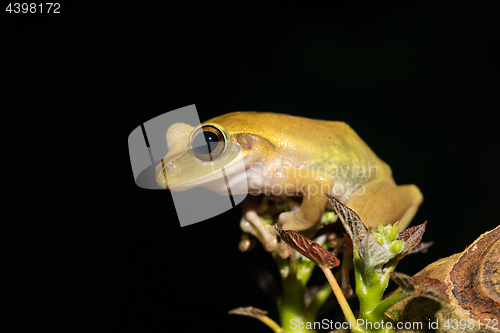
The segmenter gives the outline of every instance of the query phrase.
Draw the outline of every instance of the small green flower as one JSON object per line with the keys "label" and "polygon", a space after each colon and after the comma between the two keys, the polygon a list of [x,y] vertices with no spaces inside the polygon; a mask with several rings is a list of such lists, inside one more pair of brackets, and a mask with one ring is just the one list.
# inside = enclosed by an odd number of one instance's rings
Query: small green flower
{"label": "small green flower", "polygon": [[331,224],[337,221],[338,217],[336,213],[332,211],[325,211],[321,217],[320,222],[322,225],[326,225]]}
{"label": "small green flower", "polygon": [[401,240],[398,240],[399,228],[398,221],[393,225],[389,224],[384,227],[381,221],[377,229],[372,230],[372,234],[379,244],[381,244],[384,248],[390,252],[392,258],[402,252],[406,247],[405,241]]}
{"label": "small green flower", "polygon": [[273,218],[271,214],[268,212],[267,212],[263,215],[261,215],[259,216],[264,224],[269,225],[275,224],[274,223]]}

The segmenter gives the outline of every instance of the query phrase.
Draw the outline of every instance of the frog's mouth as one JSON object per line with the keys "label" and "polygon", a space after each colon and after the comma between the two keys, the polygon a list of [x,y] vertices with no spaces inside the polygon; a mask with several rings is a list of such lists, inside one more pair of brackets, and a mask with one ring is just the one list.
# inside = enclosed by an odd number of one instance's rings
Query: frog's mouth
{"label": "frog's mouth", "polygon": [[201,162],[194,168],[181,170],[175,166],[172,160],[168,161],[164,159],[160,161],[156,168],[156,180],[159,186],[175,192],[187,190],[196,187],[205,187],[211,191],[222,195],[241,194],[248,194],[247,176],[242,156],[239,156],[226,165],[221,165],[218,161],[208,162]]}
{"label": "frog's mouth", "polygon": [[166,173],[165,168],[171,168],[168,166],[172,164],[169,164],[165,165],[164,159],[162,159],[156,168],[156,180],[158,185],[162,188],[169,189],[168,183],[166,179]]}

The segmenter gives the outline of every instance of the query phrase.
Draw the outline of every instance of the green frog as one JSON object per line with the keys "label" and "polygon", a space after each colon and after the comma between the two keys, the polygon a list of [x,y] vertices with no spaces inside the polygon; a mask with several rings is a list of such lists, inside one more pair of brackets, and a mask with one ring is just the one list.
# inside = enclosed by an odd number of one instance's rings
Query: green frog
{"label": "green frog", "polygon": [[[198,185],[228,196],[227,189],[214,186],[222,176],[220,169],[224,168],[226,176],[231,177],[232,165],[243,163],[246,173],[238,181],[245,184],[249,194],[264,194],[280,198],[288,203],[291,209],[279,214],[278,223],[283,229],[299,231],[306,230],[316,224],[327,206],[326,192],[337,198],[356,212],[367,226],[376,227],[382,219],[384,224],[399,222],[401,230],[410,223],[424,198],[416,185],[397,185],[392,176],[391,168],[375,154],[350,126],[343,122],[319,120],[271,112],[233,112],[209,120],[195,127],[182,123],[173,124],[167,131],[168,153],[156,168],[156,179],[159,186],[181,191]],[[264,224],[259,216],[259,206],[254,204],[243,205],[242,227],[259,238],[268,252],[276,247],[276,235],[273,228]],[[302,197],[300,204],[290,200],[295,197]]]}

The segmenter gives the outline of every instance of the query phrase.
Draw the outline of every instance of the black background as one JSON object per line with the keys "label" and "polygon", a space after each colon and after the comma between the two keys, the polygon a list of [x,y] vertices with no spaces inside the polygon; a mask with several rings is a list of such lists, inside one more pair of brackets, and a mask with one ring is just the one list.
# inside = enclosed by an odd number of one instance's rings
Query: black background
{"label": "black background", "polygon": [[[277,310],[254,280],[258,268],[275,272],[271,258],[259,248],[245,255],[238,251],[240,209],[234,209],[207,221],[181,228],[168,192],[142,190],[135,185],[128,156],[127,137],[134,128],[157,115],[195,103],[202,121],[232,111],[269,111],[347,122],[393,170],[397,184],[414,183],[422,190],[425,199],[412,225],[429,221],[423,241],[436,241],[428,253],[405,258],[396,270],[413,275],[432,261],[461,251],[482,233],[497,226],[498,146],[499,72],[500,3],[380,3],[375,5],[359,2],[346,7],[318,8],[312,13],[299,9],[291,16],[282,9],[261,8],[252,14],[250,8],[153,6],[145,4],[124,5],[61,5],[61,14],[2,14],[2,107],[5,117],[7,182],[10,195],[5,208],[14,210],[5,225],[16,226],[16,232],[6,234],[4,270],[10,278],[4,287],[17,329],[39,327],[57,331],[91,329],[95,331],[170,329],[182,324],[182,331],[193,332],[208,329],[223,332],[267,331],[265,327],[254,319],[226,314],[232,308],[251,305],[270,311],[270,316],[277,320]],[[311,279],[322,282],[320,271]]]}

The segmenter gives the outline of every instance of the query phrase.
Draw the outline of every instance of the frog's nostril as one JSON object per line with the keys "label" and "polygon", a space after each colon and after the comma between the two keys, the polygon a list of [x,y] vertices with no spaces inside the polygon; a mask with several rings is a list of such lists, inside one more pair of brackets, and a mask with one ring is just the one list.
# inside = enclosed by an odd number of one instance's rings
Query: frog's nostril
{"label": "frog's nostril", "polygon": [[162,158],[161,162],[162,168],[165,171],[169,171],[173,168],[173,164],[171,163],[165,164],[164,160]]}

